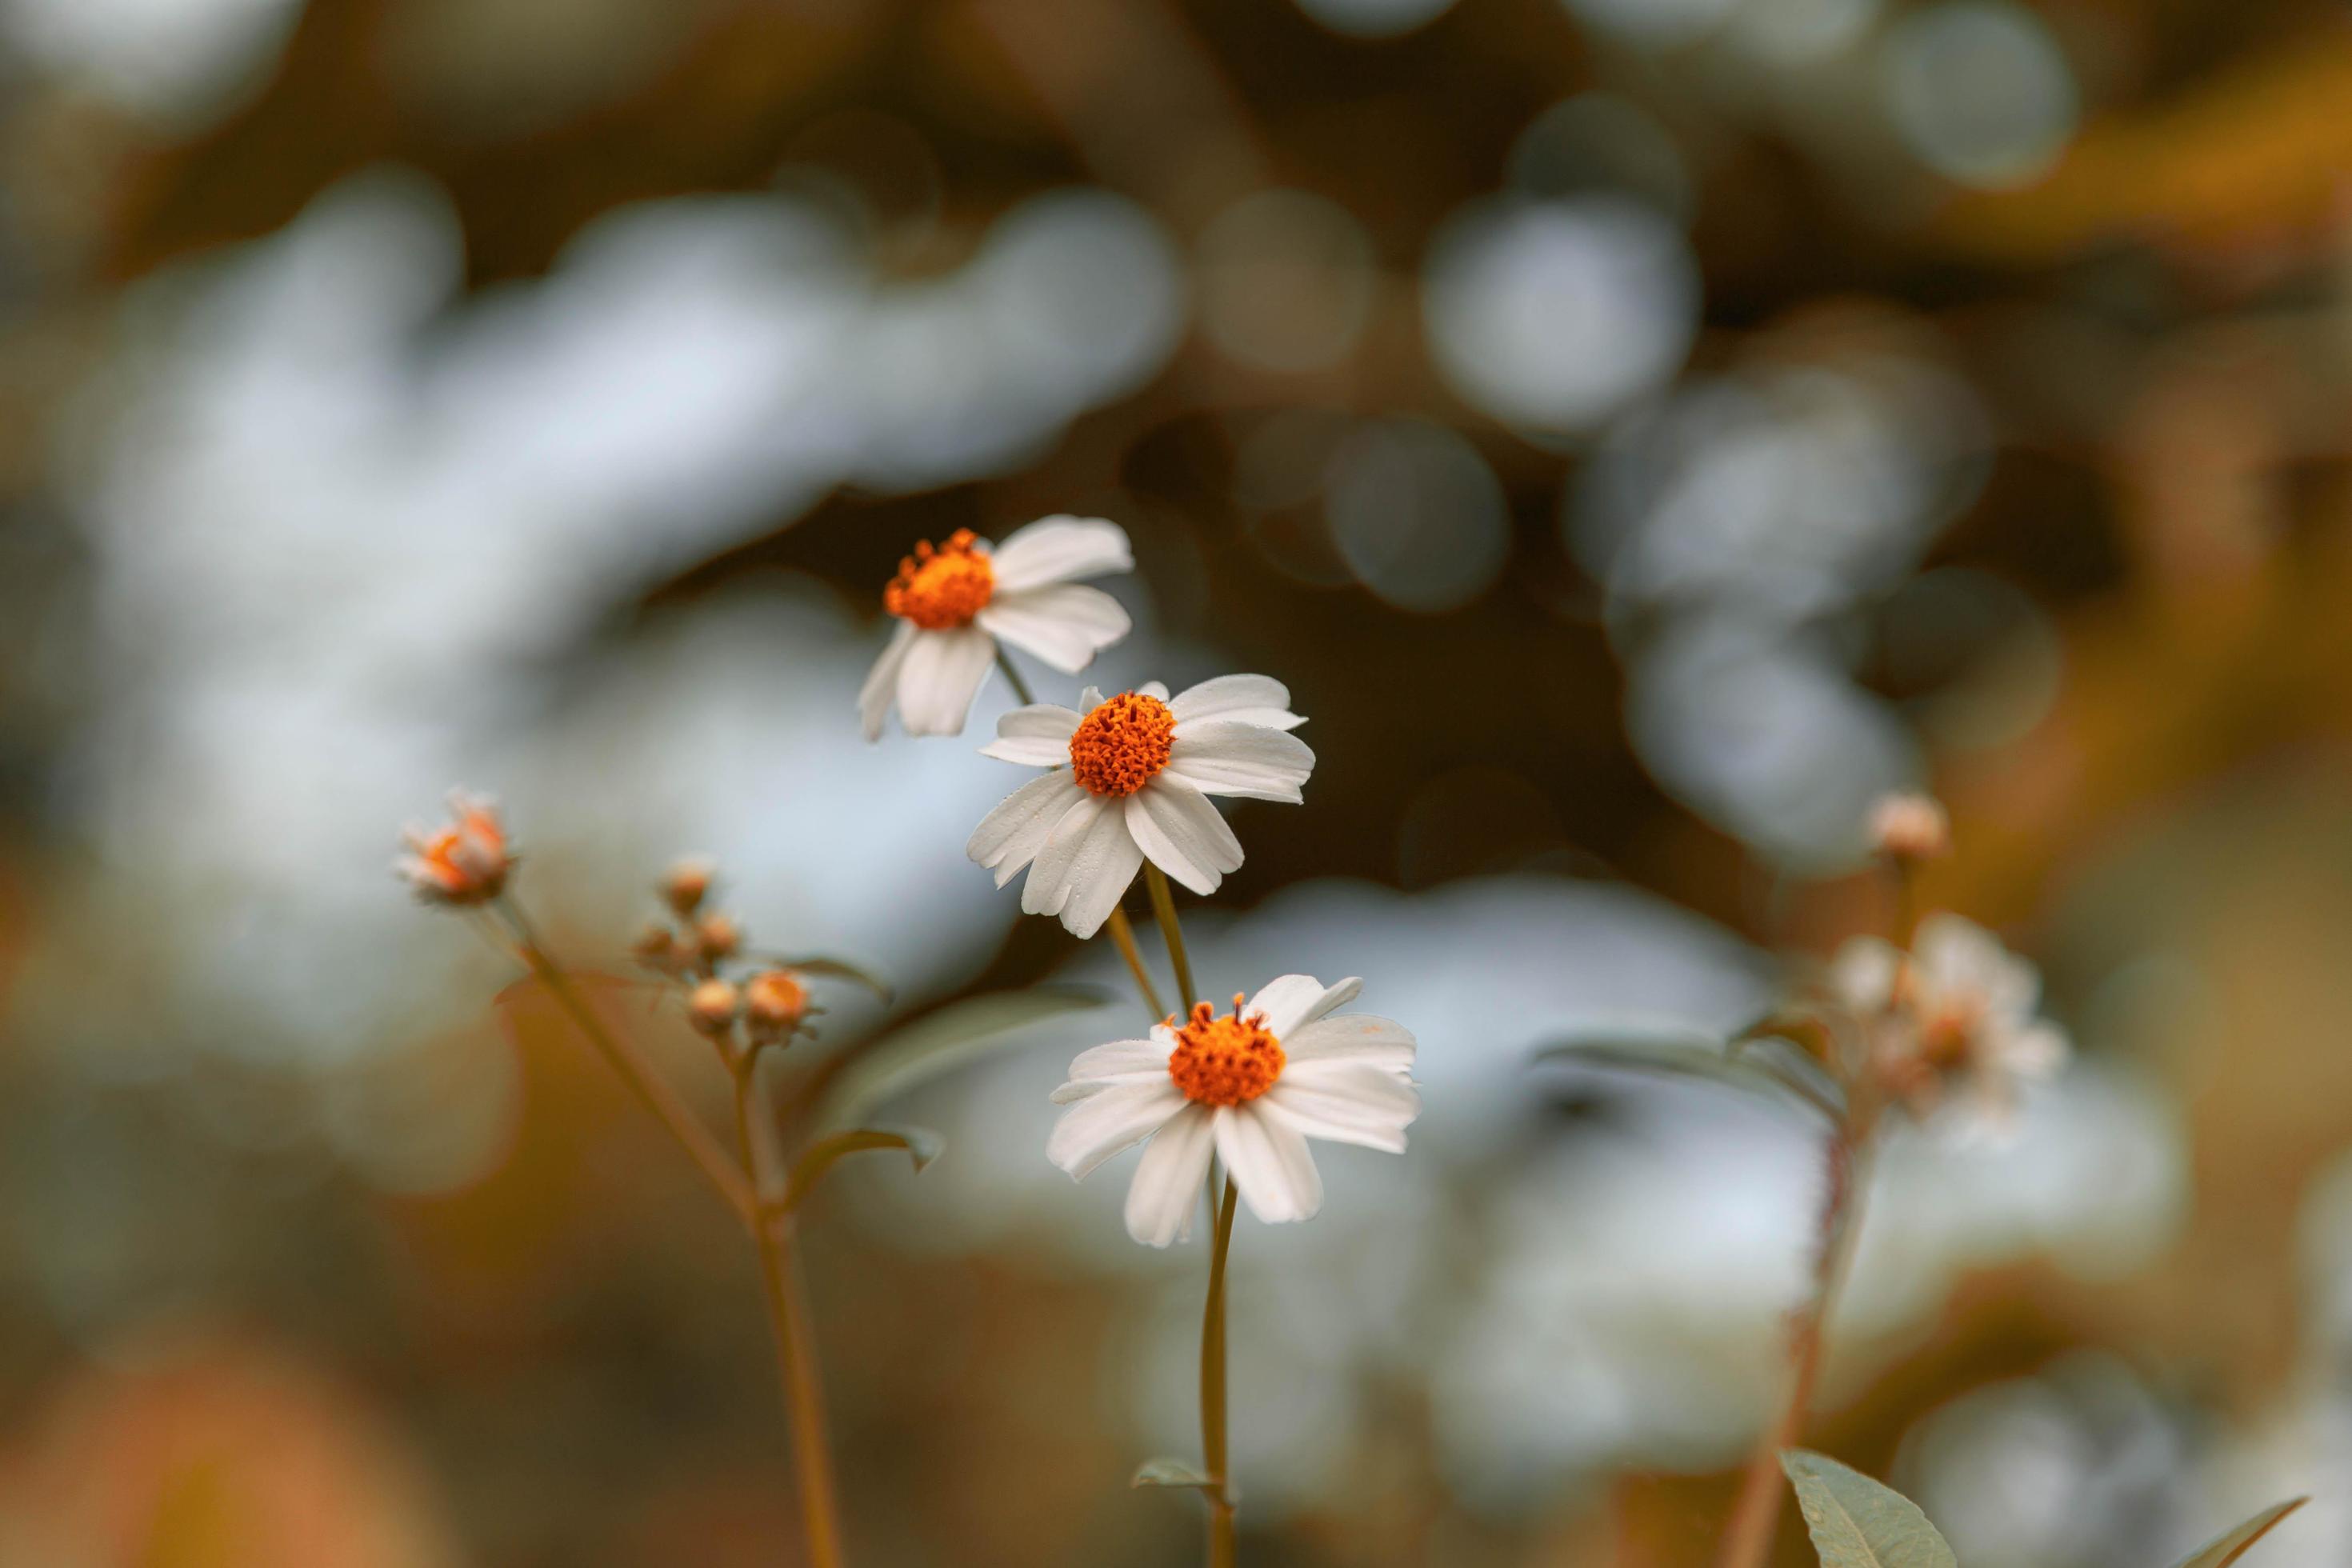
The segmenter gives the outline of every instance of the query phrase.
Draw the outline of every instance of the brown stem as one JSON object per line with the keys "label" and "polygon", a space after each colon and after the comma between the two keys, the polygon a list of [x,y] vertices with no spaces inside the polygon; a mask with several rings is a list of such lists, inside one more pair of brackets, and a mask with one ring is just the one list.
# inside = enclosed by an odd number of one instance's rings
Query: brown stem
{"label": "brown stem", "polygon": [[770,1188],[782,1185],[762,1173],[781,1171],[781,1161],[762,1156],[756,1087],[760,1050],[756,1046],[748,1050],[736,1073],[737,1132],[744,1167],[753,1172],[761,1200],[751,1226],[792,1436],[795,1474],[810,1568],[841,1568],[844,1557],[835,1485],[810,1314],[791,1247],[792,1215],[769,1198]]}
{"label": "brown stem", "polygon": [[1718,1568],[1763,1568],[1769,1555],[1785,1487],[1779,1456],[1801,1440],[1825,1351],[1826,1329],[1860,1227],[1861,1187],[1857,1171],[1857,1148],[1868,1126],[1852,1120],[1832,1135],[1825,1149],[1826,1185],[1818,1224],[1812,1288],[1807,1301],[1791,1316],[1790,1339],[1790,1379],[1788,1398],[1778,1419],[1765,1431],[1750,1460],[1724,1538]]}
{"label": "brown stem", "polygon": [[1200,1372],[1200,1401],[1204,1468],[1213,1483],[1202,1490],[1210,1509],[1208,1561],[1211,1568],[1233,1568],[1236,1561],[1235,1510],[1229,1481],[1226,1405],[1227,1398],[1225,1281],[1227,1260],[1238,1192],[1230,1175],[1223,1180],[1222,1201],[1218,1202],[1213,1176],[1209,1193],[1215,1215],[1209,1287],[1204,1309]]}
{"label": "brown stem", "polygon": [[519,905],[503,897],[498,903],[513,930],[517,952],[576,1026],[698,1165],[719,1194],[747,1226],[755,1224],[757,1205],[750,1179],[723,1149],[716,1136],[630,1042],[605,1025],[560,965],[548,954]]}
{"label": "brown stem", "polygon": [[1114,942],[1129,967],[1153,1022],[1157,1023],[1169,1016],[1161,1005],[1155,987],[1142,959],[1131,925],[1123,909],[1115,906],[1108,919],[1108,928]]}

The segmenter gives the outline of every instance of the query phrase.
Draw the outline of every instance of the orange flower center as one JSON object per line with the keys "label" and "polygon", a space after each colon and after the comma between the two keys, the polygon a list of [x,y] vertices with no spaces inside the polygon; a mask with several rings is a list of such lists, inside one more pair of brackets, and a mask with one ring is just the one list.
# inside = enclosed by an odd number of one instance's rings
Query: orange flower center
{"label": "orange flower center", "polygon": [[1920,1026],[1921,1053],[1930,1066],[1939,1069],[1951,1069],[1964,1065],[1969,1058],[1974,1039],[1981,1020],[1979,1008],[1971,1005],[1949,1004],[1924,1019]]}
{"label": "orange flower center", "polygon": [[945,630],[967,626],[992,596],[995,577],[988,556],[975,550],[976,537],[971,530],[959,530],[939,547],[919,542],[914,554],[902,559],[898,575],[885,589],[885,605],[889,613],[927,630]]}
{"label": "orange flower center", "polygon": [[1170,1076],[1191,1101],[1219,1106],[1235,1106],[1263,1096],[1278,1079],[1286,1058],[1275,1036],[1265,1029],[1263,1014],[1242,1016],[1243,995],[1234,995],[1233,1014],[1214,1018],[1209,1003],[1196,1004],[1187,1023],[1175,1029],[1179,1044],[1169,1058]]}
{"label": "orange flower center", "polygon": [[1078,784],[1098,796],[1125,797],[1141,789],[1168,764],[1172,745],[1173,716],[1165,703],[1147,695],[1129,691],[1101,703],[1082,720],[1073,733],[1069,748],[1074,776]]}

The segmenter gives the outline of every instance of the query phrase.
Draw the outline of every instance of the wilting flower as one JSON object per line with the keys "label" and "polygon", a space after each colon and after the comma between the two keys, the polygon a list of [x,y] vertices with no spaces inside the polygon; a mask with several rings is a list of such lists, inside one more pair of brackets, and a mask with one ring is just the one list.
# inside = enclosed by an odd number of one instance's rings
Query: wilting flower
{"label": "wilting flower", "polygon": [[410,852],[395,859],[394,869],[425,901],[450,906],[478,906],[499,896],[515,862],[493,802],[454,791],[449,797],[454,820],[434,830],[410,826],[404,835]]}
{"label": "wilting flower", "polygon": [[1054,770],[1010,795],[980,824],[966,846],[971,859],[996,871],[1000,888],[1028,866],[1022,903],[1024,912],[1057,915],[1075,935],[1088,937],[1106,921],[1146,858],[1194,892],[1207,894],[1244,861],[1240,843],[1207,795],[1219,795],[1297,803],[1316,759],[1307,745],[1286,732],[1306,721],[1286,710],[1290,695],[1281,683],[1259,675],[1235,675],[1211,679],[1172,698],[1156,682],[1107,700],[1091,686],[1081,696],[1087,712],[1045,704],[1018,709],[999,718],[997,741],[982,749],[986,756]]}
{"label": "wilting flower", "polygon": [[1962,1081],[1987,1121],[1998,1125],[2011,1119],[2021,1080],[2048,1078],[2063,1065],[2070,1050],[2063,1032],[2035,1015],[2041,983],[2032,964],[2006,950],[1993,934],[1959,916],[1941,912],[1921,921],[1909,953],[1874,938],[1854,938],[1839,952],[1829,976],[1835,999],[1864,1026],[1868,1046],[1868,1070],[1918,1114],[1934,1108],[1948,1085]]}
{"label": "wilting flower", "polygon": [[877,741],[893,703],[908,735],[958,734],[1003,641],[1065,673],[1076,673],[1131,629],[1129,615],[1112,596],[1078,580],[1133,569],[1129,542],[1121,528],[1105,520],[1055,515],[1019,528],[992,551],[969,531],[959,531],[939,547],[920,542],[885,590],[885,605],[900,625],[858,694],[866,739]]}
{"label": "wilting flower", "polygon": [[1944,807],[1931,796],[1916,792],[1895,792],[1881,795],[1872,807],[1868,826],[1873,849],[1895,860],[1915,862],[1947,855],[1950,846],[1949,818]]}
{"label": "wilting flower", "polygon": [[1400,1024],[1367,1015],[1329,1016],[1356,996],[1362,982],[1352,977],[1328,988],[1308,975],[1280,976],[1222,1018],[1202,1002],[1181,1026],[1172,1016],[1143,1039],[1109,1043],[1080,1053],[1053,1100],[1068,1106],[1049,1137],[1048,1157],[1080,1180],[1115,1154],[1150,1138],[1129,1190],[1125,1218],[1131,1236],[1149,1245],[1164,1247],[1188,1228],[1213,1154],[1221,1157],[1254,1214],[1268,1224],[1310,1218],[1321,1205],[1322,1184],[1307,1141],[1313,1137],[1401,1153],[1420,1101],[1410,1075],[1416,1042]]}

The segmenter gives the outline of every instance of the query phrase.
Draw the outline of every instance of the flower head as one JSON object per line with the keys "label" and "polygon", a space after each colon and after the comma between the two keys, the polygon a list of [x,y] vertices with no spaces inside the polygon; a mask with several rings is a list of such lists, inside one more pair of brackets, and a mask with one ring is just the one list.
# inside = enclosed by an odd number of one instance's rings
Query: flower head
{"label": "flower head", "polygon": [[1131,628],[1127,612],[1108,595],[1079,580],[1133,569],[1129,538],[1117,525],[1105,520],[1056,516],[1028,523],[992,550],[969,531],[959,531],[941,544],[919,543],[884,591],[885,606],[900,624],[858,695],[865,737],[877,741],[894,704],[909,735],[958,734],[1003,641],[1066,673],[1076,673]]}
{"label": "flower head", "polygon": [[1052,770],[1017,791],[986,816],[966,845],[971,859],[995,871],[1000,888],[1028,867],[1022,904],[1025,912],[1057,915],[1074,934],[1090,937],[1107,919],[1146,858],[1194,892],[1211,893],[1244,859],[1239,842],[1208,796],[1219,795],[1297,803],[1315,762],[1313,751],[1288,732],[1306,721],[1287,710],[1289,693],[1279,682],[1255,674],[1213,679],[1171,698],[1158,682],[1107,699],[1091,687],[1081,697],[1085,712],[1046,704],[1018,709],[999,719],[998,738],[982,754]]}
{"label": "flower head", "polygon": [[427,902],[456,907],[477,906],[496,898],[504,887],[515,860],[493,802],[454,791],[449,797],[453,820],[436,829],[412,826],[404,834],[410,852],[394,860],[394,870]]}
{"label": "flower head", "polygon": [[1930,796],[1918,792],[1892,792],[1879,797],[1873,806],[1868,825],[1872,849],[1898,862],[1915,862],[1939,858],[1950,850],[1949,817],[1942,805]]}
{"label": "flower head", "polygon": [[796,976],[785,969],[769,969],[753,975],[744,987],[744,1016],[753,1038],[765,1042],[786,1040],[799,1028],[809,1009],[808,991]]}
{"label": "flower head", "polygon": [[1837,1001],[1864,1025],[1868,1041],[1867,1070],[1917,1115],[1933,1110],[1955,1082],[1965,1086],[1985,1125],[1999,1128],[2012,1118],[2020,1082],[2052,1076],[2070,1052],[2063,1031],[2036,1016],[2040,980],[2032,963],[2007,951],[1990,931],[1948,912],[1923,920],[1908,953],[1875,938],[1850,940],[1832,963],[1830,984]]}
{"label": "flower head", "polygon": [[1203,1002],[1181,1024],[1172,1016],[1143,1039],[1113,1042],[1079,1054],[1053,1100],[1067,1106],[1048,1141],[1048,1157],[1075,1178],[1082,1178],[1119,1152],[1150,1139],[1129,1190],[1125,1216],[1131,1236],[1150,1246],[1166,1247],[1187,1228],[1213,1154],[1221,1155],[1254,1215],[1268,1224],[1309,1218],[1319,1209],[1323,1185],[1307,1141],[1312,1137],[1401,1153],[1420,1104],[1410,1074],[1416,1045],[1411,1033],[1390,1020],[1363,1015],[1331,1016],[1358,994],[1361,982],[1351,978],[1327,988],[1308,975],[1280,976],[1222,1017]]}

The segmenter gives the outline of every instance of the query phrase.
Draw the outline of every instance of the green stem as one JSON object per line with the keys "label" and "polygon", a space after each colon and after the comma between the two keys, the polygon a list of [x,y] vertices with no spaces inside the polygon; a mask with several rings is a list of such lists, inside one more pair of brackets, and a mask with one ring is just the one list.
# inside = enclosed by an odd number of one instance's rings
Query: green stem
{"label": "green stem", "polygon": [[575,1025],[698,1166],[710,1184],[746,1225],[753,1224],[758,1205],[749,1178],[722,1148],[715,1135],[634,1047],[604,1025],[563,970],[546,951],[520,905],[502,896],[496,904],[512,930],[517,952]]}
{"label": "green stem", "polygon": [[1227,1390],[1225,1286],[1226,1267],[1238,1190],[1230,1176],[1223,1178],[1222,1202],[1216,1199],[1217,1179],[1213,1172],[1209,1194],[1215,1215],[1210,1278],[1202,1327],[1200,1382],[1201,1414],[1204,1468],[1213,1484],[1202,1491],[1211,1510],[1208,1559],[1211,1568],[1233,1568],[1236,1562],[1235,1510],[1229,1483],[1226,1403]]}
{"label": "green stem", "polygon": [[1142,959],[1129,921],[1123,908],[1115,906],[1108,921],[1108,929],[1129,967],[1153,1023],[1160,1022],[1169,1016],[1161,1005],[1156,990]]}
{"label": "green stem", "polygon": [[1003,647],[999,645],[996,650],[996,663],[1004,675],[1022,706],[1034,706],[1035,700],[1027,684]]}
{"label": "green stem", "polygon": [[1197,994],[1169,882],[1158,867],[1147,859],[1142,867],[1154,912],[1176,975],[1180,997],[1188,1015],[1197,1001]]}
{"label": "green stem", "polygon": [[809,1311],[789,1243],[792,1216],[766,1201],[765,1195],[781,1179],[765,1173],[777,1168],[773,1156],[763,1160],[757,1132],[759,1047],[749,1049],[736,1073],[737,1133],[742,1159],[763,1199],[753,1226],[764,1300],[772,1329],[792,1435],[795,1474],[810,1568],[842,1568],[844,1556],[834,1471]]}

